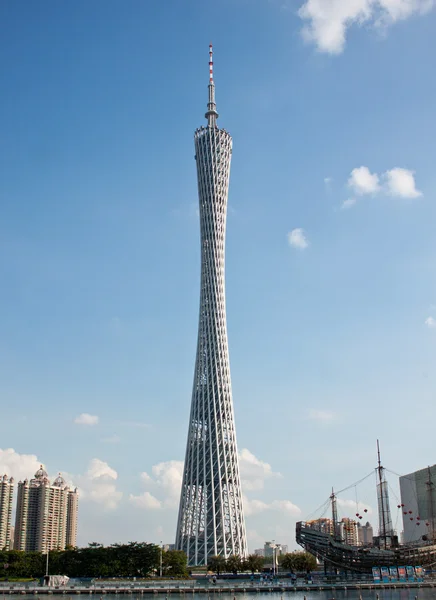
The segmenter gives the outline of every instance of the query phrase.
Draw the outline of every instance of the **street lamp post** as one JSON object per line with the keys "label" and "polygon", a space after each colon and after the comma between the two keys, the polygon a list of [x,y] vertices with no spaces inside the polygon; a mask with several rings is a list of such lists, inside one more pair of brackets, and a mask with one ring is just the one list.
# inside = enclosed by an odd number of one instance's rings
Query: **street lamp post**
{"label": "street lamp post", "polygon": [[162,541],[160,541],[160,578],[162,578],[162,559],[163,545]]}
{"label": "street lamp post", "polygon": [[46,561],[46,572],[45,574],[47,578],[49,574],[49,547],[47,543]]}
{"label": "street lamp post", "polygon": [[273,571],[273,578],[275,575],[275,540],[272,540],[271,549],[272,547],[272,553]]}

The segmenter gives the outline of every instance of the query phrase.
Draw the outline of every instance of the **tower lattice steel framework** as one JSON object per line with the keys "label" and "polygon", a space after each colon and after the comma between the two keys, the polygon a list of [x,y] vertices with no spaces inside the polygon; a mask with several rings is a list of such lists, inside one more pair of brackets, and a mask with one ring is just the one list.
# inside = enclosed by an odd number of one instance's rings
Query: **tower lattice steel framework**
{"label": "tower lattice steel framework", "polygon": [[218,128],[213,73],[212,45],[209,50],[209,98],[206,115],[207,125],[196,130],[195,141],[201,232],[201,286],[198,340],[191,409],[176,538],[176,548],[186,552],[189,565],[204,565],[212,555],[220,555],[226,558],[233,554],[246,557],[247,547],[233,409],[227,334],[225,298],[225,239],[227,204],[232,146],[232,139],[228,132]]}

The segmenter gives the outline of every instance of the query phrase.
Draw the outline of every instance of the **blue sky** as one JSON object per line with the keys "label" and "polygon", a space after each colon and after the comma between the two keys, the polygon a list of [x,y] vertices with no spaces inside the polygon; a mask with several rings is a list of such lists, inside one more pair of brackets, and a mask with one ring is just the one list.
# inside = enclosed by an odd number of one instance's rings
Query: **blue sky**
{"label": "blue sky", "polygon": [[[173,540],[180,473],[184,453],[194,364],[199,293],[199,231],[193,131],[204,122],[208,77],[208,44],[213,41],[219,122],[234,138],[227,235],[227,310],[233,389],[250,549],[271,538],[293,545],[295,520],[306,516],[325,500],[332,485],[342,488],[369,472],[375,464],[375,440],[381,438],[385,465],[402,474],[435,462],[432,437],[435,416],[436,302],[435,175],[434,158],[436,85],[434,71],[436,3],[425,0],[305,0],[127,1],[104,0],[2,4],[0,11],[0,126],[0,390],[2,423],[0,470],[22,478],[42,460],[51,474],[65,471],[81,490],[79,541]],[[361,499],[374,507],[369,484]]]}

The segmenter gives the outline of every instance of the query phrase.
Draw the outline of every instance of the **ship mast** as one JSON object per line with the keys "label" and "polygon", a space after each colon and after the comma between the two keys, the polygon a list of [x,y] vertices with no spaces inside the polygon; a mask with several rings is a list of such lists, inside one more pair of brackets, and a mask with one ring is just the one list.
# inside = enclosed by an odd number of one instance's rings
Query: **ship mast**
{"label": "ship mast", "polygon": [[431,531],[431,535],[432,543],[434,543],[434,514],[433,495],[433,491],[434,483],[432,482],[431,471],[430,466],[428,466],[428,481],[426,482],[428,493],[429,511],[430,517]]}
{"label": "ship mast", "polygon": [[333,532],[333,536],[335,541],[339,541],[338,534],[338,524],[337,503],[337,499],[332,486],[332,493],[330,497],[332,509]]}
{"label": "ship mast", "polygon": [[379,444],[379,440],[377,440],[378,467],[377,468],[379,480],[380,498],[382,522],[382,537],[384,540],[384,548],[386,549],[387,544],[386,527],[385,510],[384,503],[384,499],[383,492],[384,494],[383,477],[383,468],[381,464],[380,448]]}

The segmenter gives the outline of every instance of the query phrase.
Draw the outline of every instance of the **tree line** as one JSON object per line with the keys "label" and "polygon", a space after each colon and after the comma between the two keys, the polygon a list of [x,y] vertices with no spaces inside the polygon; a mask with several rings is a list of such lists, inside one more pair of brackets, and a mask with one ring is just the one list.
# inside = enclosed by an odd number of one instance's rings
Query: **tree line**
{"label": "tree line", "polygon": [[[98,543],[92,543],[86,548],[69,548],[63,551],[49,551],[49,574],[66,575],[72,578],[119,577],[135,577],[142,578],[160,573],[161,549],[158,545],[149,543],[131,542],[127,544],[114,544],[106,547]],[[8,578],[38,578],[45,575],[47,555],[40,552],[25,552],[12,550],[10,551],[0,551],[0,579]],[[175,550],[162,551],[162,574],[167,577],[182,577],[187,575],[187,560],[184,552]]]}
{"label": "tree line", "polygon": [[[155,544],[140,542],[131,542],[127,544],[113,544],[107,547],[95,542],[84,548],[68,548],[63,551],[49,551],[49,574],[66,575],[72,578],[85,578],[132,577],[143,578],[159,574],[161,565],[161,547]],[[0,579],[31,578],[39,578],[45,575],[47,555],[40,552],[27,552],[12,550],[10,551],[0,551]],[[245,560],[238,556],[230,556],[227,560],[221,556],[214,556],[209,560],[208,569],[218,575],[225,572],[235,573],[244,572],[262,572],[269,559],[251,553]],[[188,577],[187,557],[183,551],[172,550],[162,551],[162,575],[166,577]],[[316,567],[316,559],[307,552],[292,552],[278,557],[282,570],[293,572],[304,572],[312,570]]]}
{"label": "tree line", "polygon": [[[236,555],[230,556],[227,560],[222,556],[214,556],[209,560],[208,569],[213,572],[219,575],[224,572],[236,574],[240,572],[252,572],[250,573],[262,572],[267,564],[272,562],[272,557],[265,557],[253,554],[244,559]],[[278,563],[282,570],[296,573],[299,572],[306,572],[314,570],[317,565],[315,557],[307,552],[292,552],[278,556]]]}

